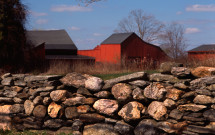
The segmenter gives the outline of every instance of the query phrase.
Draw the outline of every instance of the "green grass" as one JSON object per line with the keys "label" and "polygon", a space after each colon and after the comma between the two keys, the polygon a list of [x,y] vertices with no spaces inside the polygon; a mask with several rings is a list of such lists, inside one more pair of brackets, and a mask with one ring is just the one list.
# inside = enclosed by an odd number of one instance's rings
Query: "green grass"
{"label": "green grass", "polygon": [[[94,74],[93,76],[99,77],[100,78],[104,80],[106,80],[115,78],[125,75],[127,75],[135,72],[125,72],[127,73],[123,73],[109,74]],[[157,73],[160,71],[154,70],[145,70],[147,71],[143,71],[149,74]]]}

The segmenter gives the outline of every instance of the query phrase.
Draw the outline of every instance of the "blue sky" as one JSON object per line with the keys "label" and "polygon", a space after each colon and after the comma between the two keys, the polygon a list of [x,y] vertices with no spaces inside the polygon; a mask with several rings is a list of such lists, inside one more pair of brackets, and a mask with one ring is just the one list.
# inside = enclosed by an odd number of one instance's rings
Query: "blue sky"
{"label": "blue sky", "polygon": [[112,34],[117,27],[119,21],[128,16],[129,12],[136,9],[141,9],[146,13],[154,15],[156,19],[166,24],[173,22],[177,22],[183,25],[185,29],[185,37],[187,38],[189,46],[188,46],[187,50],[191,49],[198,46],[202,44],[215,44],[215,0],[103,0],[103,1],[94,3],[86,7],[75,0],[21,0],[27,6],[29,11],[29,15],[27,20],[26,27],[28,30],[37,29],[45,30],[54,29],[65,29],[69,34],[72,39],[80,50],[87,49],[91,49],[98,45],[109,36]]}

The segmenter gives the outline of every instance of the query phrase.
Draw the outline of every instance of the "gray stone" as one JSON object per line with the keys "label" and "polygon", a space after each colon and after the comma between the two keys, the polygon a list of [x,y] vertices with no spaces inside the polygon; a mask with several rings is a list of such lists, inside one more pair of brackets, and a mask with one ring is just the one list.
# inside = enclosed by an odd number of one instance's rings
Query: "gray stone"
{"label": "gray stone", "polygon": [[123,83],[120,83],[116,84],[112,87],[111,92],[117,101],[121,102],[125,102],[131,99],[132,97],[132,91],[130,85]]}
{"label": "gray stone", "polygon": [[204,122],[205,120],[205,118],[199,118],[188,116],[183,116],[183,119],[187,121],[198,122]]}
{"label": "gray stone", "polygon": [[194,98],[193,102],[197,104],[210,104],[215,103],[215,99],[209,96],[203,95],[198,95]]}
{"label": "gray stone", "polygon": [[188,92],[181,96],[183,98],[189,98],[195,96],[196,92],[195,91],[192,91]]}
{"label": "gray stone", "polygon": [[196,92],[196,93],[201,95],[205,95],[209,96],[212,95],[210,91],[208,90],[203,90],[199,89],[194,91]]}
{"label": "gray stone", "polygon": [[177,120],[180,120],[182,118],[183,114],[183,112],[181,112],[177,109],[175,109],[171,111],[169,115],[169,117],[173,118]]}
{"label": "gray stone", "polygon": [[77,91],[78,94],[81,94],[85,96],[92,96],[92,95],[86,88],[80,87]]}
{"label": "gray stone", "polygon": [[160,69],[159,70],[161,73],[170,74],[173,67],[183,67],[183,64],[179,63],[169,62],[164,62],[160,64]]}
{"label": "gray stone", "polygon": [[24,103],[25,112],[27,115],[31,115],[33,111],[34,107],[33,101],[32,103],[30,100],[26,100]]}
{"label": "gray stone", "polygon": [[135,128],[130,125],[122,121],[119,121],[115,124],[114,129],[114,130],[118,132],[123,135],[132,135],[133,133],[133,129]]}
{"label": "gray stone", "polygon": [[13,106],[12,104],[11,112],[14,113],[23,113],[24,111],[24,105],[22,104],[14,104]]}
{"label": "gray stone", "polygon": [[108,97],[112,94],[108,91],[101,91],[99,92],[94,94],[96,97],[101,98],[110,98]]}
{"label": "gray stone", "polygon": [[42,97],[46,97],[50,95],[50,92],[41,92],[40,95]]}
{"label": "gray stone", "polygon": [[80,131],[81,130],[84,123],[78,119],[77,119],[73,121],[72,128],[73,131]]}
{"label": "gray stone", "polygon": [[134,134],[137,135],[160,135],[161,133],[161,132],[157,127],[157,122],[151,119],[143,119],[143,120],[139,122],[139,123],[136,127],[134,131]]}
{"label": "gray stone", "polygon": [[55,129],[62,127],[64,122],[62,119],[50,119],[44,122],[44,127],[48,128]]}
{"label": "gray stone", "polygon": [[77,112],[80,113],[87,113],[91,111],[93,109],[88,105],[81,105],[77,107]]}
{"label": "gray stone", "polygon": [[163,98],[165,93],[166,93],[167,90],[166,90],[162,84],[158,82],[155,82],[151,84],[144,89],[144,96],[151,99],[159,100]]}
{"label": "gray stone", "polygon": [[57,91],[52,91],[50,94],[51,99],[55,102],[60,102],[61,101],[62,102],[66,100],[67,92],[66,90],[55,90]]}
{"label": "gray stone", "polygon": [[150,77],[149,75],[150,81],[165,82],[174,83],[172,84],[177,83],[181,82],[180,81],[179,79],[171,75],[169,75],[158,73],[153,73],[155,74],[151,74]]}
{"label": "gray stone", "polygon": [[183,83],[176,83],[175,82],[174,87],[185,90],[189,87]]}
{"label": "gray stone", "polygon": [[196,79],[190,82],[191,88],[194,89],[204,89],[208,86],[212,84],[215,84],[215,76],[210,76],[208,77],[204,77]]}
{"label": "gray stone", "polygon": [[43,122],[39,121],[34,117],[26,117],[28,118],[24,118],[23,122],[24,121],[23,123],[24,129],[34,129],[38,130],[41,129],[42,123]]}
{"label": "gray stone", "polygon": [[171,108],[175,106],[176,104],[174,100],[169,99],[165,99],[164,104],[167,108]]}
{"label": "gray stone", "polygon": [[187,124],[186,122],[179,122],[175,124],[167,121],[161,121],[163,122],[159,122],[157,123],[157,127],[170,134],[180,134],[180,132],[184,129]]}
{"label": "gray stone", "polygon": [[113,79],[107,80],[104,82],[105,84],[103,87],[103,89],[108,89],[112,88],[115,84],[120,83],[126,82],[130,82],[132,81],[141,79],[141,80],[146,78],[147,74],[144,72],[138,72],[134,73],[127,75],[119,77]]}
{"label": "gray stone", "polygon": [[134,101],[130,102],[128,104],[124,105],[122,109],[118,112],[119,117],[120,116],[126,121],[139,120],[141,117],[141,113],[144,108],[145,108],[141,103]]}
{"label": "gray stone", "polygon": [[23,88],[18,86],[13,86],[12,85],[11,90],[16,92],[19,93],[23,90]]}
{"label": "gray stone", "polygon": [[112,116],[118,109],[118,104],[116,100],[102,99],[98,100],[94,103],[93,108],[94,106],[94,110],[95,109],[100,113]]}
{"label": "gray stone", "polygon": [[142,80],[136,80],[128,83],[131,85],[132,85],[142,88],[144,88],[150,84],[149,82]]}
{"label": "gray stone", "polygon": [[76,118],[80,115],[77,111],[77,108],[75,107],[67,107],[65,110],[65,115],[67,119],[72,119]]}
{"label": "gray stone", "polygon": [[15,97],[13,99],[14,103],[21,104],[25,103],[23,102],[25,101],[19,98]]}
{"label": "gray stone", "polygon": [[9,77],[12,77],[12,74],[10,73],[6,73],[2,75],[1,78],[2,80]]}
{"label": "gray stone", "polygon": [[161,120],[165,118],[164,117],[167,113],[167,109],[164,105],[164,103],[156,101],[152,101],[154,102],[150,102],[152,103],[149,105],[147,110],[149,115],[155,119],[157,120]]}
{"label": "gray stone", "polygon": [[204,118],[205,118],[210,121],[215,122],[215,110],[213,109],[212,109],[205,111],[203,114]]}
{"label": "gray stone", "polygon": [[3,85],[8,86],[13,85],[13,78],[12,77],[9,77],[4,79],[1,81],[2,86]]}
{"label": "gray stone", "polygon": [[171,88],[173,89],[168,89],[167,92],[166,97],[176,101],[177,100],[179,100],[182,94],[183,96],[184,92],[184,91],[179,90],[175,88]]}
{"label": "gray stone", "polygon": [[184,111],[188,111],[197,112],[206,108],[208,107],[203,105],[189,104],[183,104],[185,105],[180,105],[176,108],[182,112]]}
{"label": "gray stone", "polygon": [[44,105],[49,105],[52,101],[50,97],[44,97],[43,102]]}
{"label": "gray stone", "polygon": [[25,82],[30,82],[39,81],[43,81],[48,80],[49,81],[53,80],[57,80],[63,77],[60,75],[44,75],[46,76],[40,75],[37,76],[33,75],[28,75],[30,76],[26,76],[24,79]]}
{"label": "gray stone", "polygon": [[66,106],[79,105],[84,104],[86,99],[85,97],[76,97],[72,98],[69,98],[64,101],[63,104],[68,105]]}
{"label": "gray stone", "polygon": [[52,118],[57,118],[59,115],[59,117],[63,115],[62,108],[62,106],[55,103],[56,102],[51,102],[53,103],[49,104],[48,109],[48,115]]}
{"label": "gray stone", "polygon": [[203,77],[215,75],[215,68],[213,67],[207,67],[201,66],[199,67],[198,67],[194,69],[191,71],[192,75],[198,78]]}
{"label": "gray stone", "polygon": [[116,124],[117,120],[115,119],[109,118],[105,118],[105,123],[110,124]]}
{"label": "gray stone", "polygon": [[13,103],[13,101],[14,103],[13,98],[4,97],[0,97],[0,103]]}
{"label": "gray stone", "polygon": [[3,130],[12,130],[12,125],[11,112],[12,114],[11,109],[12,105],[2,105],[4,106],[0,106],[0,114],[4,114],[5,115],[0,115],[0,129]]}
{"label": "gray stone", "polygon": [[91,76],[90,77],[89,76],[85,82],[85,88],[86,88],[92,91],[98,91],[103,87],[104,83],[102,79],[97,77]]}
{"label": "gray stone", "polygon": [[132,91],[133,99],[140,101],[145,100],[147,99],[144,97],[144,91],[138,87],[136,88]]}
{"label": "gray stone", "polygon": [[3,93],[4,96],[11,98],[15,97],[17,94],[17,92],[15,91],[9,90],[5,90]]}
{"label": "gray stone", "polygon": [[83,135],[119,135],[119,132],[118,134],[115,130],[114,132],[114,127],[112,125],[108,124],[98,124],[100,123],[96,124],[90,125],[85,126],[83,131]]}
{"label": "gray stone", "polygon": [[81,87],[85,87],[85,81],[87,80],[87,76],[85,75],[83,75],[79,73],[73,72],[74,73],[70,73],[68,74],[64,77],[59,80],[65,85],[68,86],[72,86],[77,88]]}
{"label": "gray stone", "polygon": [[176,76],[180,78],[189,77],[191,73],[190,69],[183,67],[172,67],[171,72],[174,76]]}
{"label": "gray stone", "polygon": [[46,116],[47,112],[47,108],[43,105],[39,105],[35,107],[33,111],[33,115],[37,118],[44,118]]}
{"label": "gray stone", "polygon": [[80,120],[84,123],[97,123],[104,122],[105,118],[105,117],[99,114],[95,113],[89,114],[91,113],[86,113],[88,114],[81,114],[79,117]]}
{"label": "gray stone", "polygon": [[33,101],[33,102],[35,106],[43,103],[43,98],[41,96],[37,96]]}
{"label": "gray stone", "polygon": [[197,133],[204,134],[215,134],[215,130],[213,129],[202,127],[200,126],[191,125],[187,126],[187,129],[186,130]]}
{"label": "gray stone", "polygon": [[23,81],[25,80],[16,80],[15,82],[14,80],[14,85],[17,86],[26,86],[27,84],[27,83]]}

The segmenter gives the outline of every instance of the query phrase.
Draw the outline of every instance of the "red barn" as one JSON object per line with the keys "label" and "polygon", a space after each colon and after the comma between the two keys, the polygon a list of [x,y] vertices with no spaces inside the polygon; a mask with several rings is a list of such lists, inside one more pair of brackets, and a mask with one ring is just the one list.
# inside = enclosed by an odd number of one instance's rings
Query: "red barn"
{"label": "red barn", "polygon": [[158,62],[165,59],[167,56],[161,48],[157,46],[144,42],[141,38],[134,33],[117,33],[113,34],[102,42],[101,45],[97,46],[92,50],[79,50],[77,54],[82,55],[94,57],[96,62],[109,63],[121,63],[123,60],[130,61],[146,62],[150,60],[153,60],[154,62]]}
{"label": "red barn", "polygon": [[215,44],[211,44],[209,45],[202,45],[197,47],[193,49],[188,51],[188,58],[194,60],[204,60],[212,58],[215,58]]}

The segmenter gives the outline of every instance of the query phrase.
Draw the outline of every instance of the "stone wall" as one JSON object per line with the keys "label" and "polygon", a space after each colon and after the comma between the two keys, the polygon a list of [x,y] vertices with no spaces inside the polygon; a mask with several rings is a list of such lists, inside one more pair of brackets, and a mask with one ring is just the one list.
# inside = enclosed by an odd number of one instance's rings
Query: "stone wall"
{"label": "stone wall", "polygon": [[183,67],[179,64],[165,64],[161,66],[161,73],[157,73],[148,75],[144,72],[139,72],[109,80],[104,81],[99,78],[84,74],[74,73],[67,74],[66,76],[53,75],[43,76],[35,76],[24,74],[6,74],[1,77],[0,94],[0,128],[7,129],[25,130],[27,129],[46,130],[67,132],[71,132],[76,135],[128,135],[146,135],[175,134],[188,134],[192,135],[205,134],[215,134],[215,83],[214,68],[200,67],[193,70]]}

